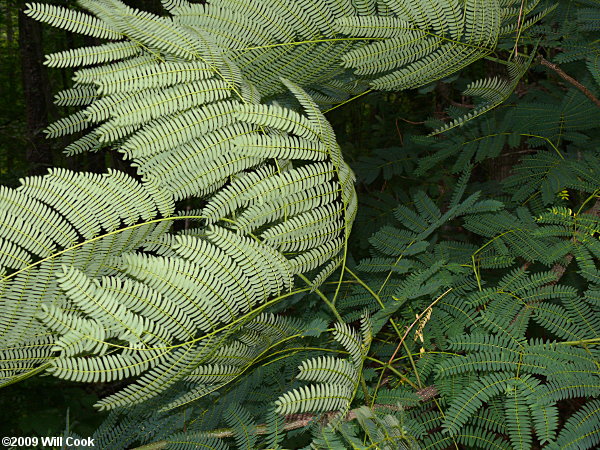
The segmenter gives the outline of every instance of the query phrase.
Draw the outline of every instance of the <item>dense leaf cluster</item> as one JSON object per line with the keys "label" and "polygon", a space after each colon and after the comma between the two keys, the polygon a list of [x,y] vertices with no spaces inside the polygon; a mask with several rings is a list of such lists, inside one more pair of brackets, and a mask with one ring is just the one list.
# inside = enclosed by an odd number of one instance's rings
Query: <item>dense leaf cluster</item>
{"label": "dense leaf cluster", "polygon": [[[57,104],[81,109],[49,126],[48,137],[76,134],[67,155],[106,148],[122,153],[137,171],[137,178],[112,170],[103,176],[55,169],[45,176],[25,178],[18,189],[0,188],[0,261],[2,276],[0,361],[4,386],[43,371],[66,380],[115,383],[116,390],[96,405],[111,414],[93,436],[101,448],[286,448],[331,449],[349,448],[588,449],[600,444],[600,164],[598,43],[592,37],[599,27],[600,8],[588,1],[434,0],[164,1],[165,17],[135,10],[118,0],[78,0],[84,11],[31,3],[26,12],[39,21],[110,42],[48,55],[48,66],[76,68],[73,87],[56,95]],[[324,111],[374,90],[419,89],[456,97],[442,78],[463,89],[462,104],[455,101],[400,146],[361,149],[356,163],[347,164]],[[370,138],[372,143],[395,127],[388,124]]]}

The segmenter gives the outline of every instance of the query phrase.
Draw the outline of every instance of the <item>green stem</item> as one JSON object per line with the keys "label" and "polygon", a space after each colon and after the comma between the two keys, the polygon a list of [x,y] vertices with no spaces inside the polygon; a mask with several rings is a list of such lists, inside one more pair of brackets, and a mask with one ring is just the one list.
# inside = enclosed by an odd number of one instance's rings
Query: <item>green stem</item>
{"label": "green stem", "polygon": [[[315,289],[314,292],[323,300],[325,304],[329,307],[333,314],[340,323],[344,323],[343,319],[332,302],[330,302],[326,296],[318,289]],[[308,286],[312,287],[312,283],[302,274],[298,274],[298,275]]]}
{"label": "green stem", "polygon": [[346,265],[345,270],[365,289],[368,293],[372,295],[382,309],[385,309],[385,306],[379,295],[372,290],[362,279],[349,268]]}
{"label": "green stem", "polygon": [[50,361],[28,372],[19,375],[13,378],[9,381],[1,385],[3,389],[4,388],[12,384],[19,382],[36,375],[42,372],[46,369],[52,365],[52,362]]}
{"label": "green stem", "polygon": [[384,362],[372,357],[367,357],[367,359],[381,365],[383,369],[387,369],[403,381],[410,385],[410,386],[416,390],[418,390],[419,386],[395,368],[392,366]]}
{"label": "green stem", "polygon": [[411,352],[407,345],[405,341],[403,341],[402,344],[406,352],[410,362],[410,364],[415,374],[419,389],[422,389],[423,387],[422,381],[421,381],[417,367]]}
{"label": "green stem", "polygon": [[556,344],[565,345],[575,346],[582,345],[595,345],[600,344],[600,338],[594,338],[590,339],[586,339],[573,341],[567,341],[559,342]]}
{"label": "green stem", "polygon": [[363,373],[361,373],[360,376],[360,382],[361,386],[364,396],[365,403],[371,403],[371,397],[369,393],[368,389]]}
{"label": "green stem", "polygon": [[498,63],[504,65],[510,66],[511,64],[510,62],[497,58],[490,56],[485,56],[484,59]]}

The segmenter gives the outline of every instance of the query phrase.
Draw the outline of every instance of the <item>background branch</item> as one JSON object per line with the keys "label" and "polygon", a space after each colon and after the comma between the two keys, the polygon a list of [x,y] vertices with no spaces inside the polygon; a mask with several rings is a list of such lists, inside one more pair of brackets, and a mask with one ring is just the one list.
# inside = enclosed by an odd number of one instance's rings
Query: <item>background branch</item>
{"label": "background branch", "polygon": [[546,60],[543,56],[539,56],[538,60],[540,64],[551,69],[556,72],[559,76],[577,88],[597,106],[600,107],[600,100],[587,88],[575,79],[567,74],[557,65]]}

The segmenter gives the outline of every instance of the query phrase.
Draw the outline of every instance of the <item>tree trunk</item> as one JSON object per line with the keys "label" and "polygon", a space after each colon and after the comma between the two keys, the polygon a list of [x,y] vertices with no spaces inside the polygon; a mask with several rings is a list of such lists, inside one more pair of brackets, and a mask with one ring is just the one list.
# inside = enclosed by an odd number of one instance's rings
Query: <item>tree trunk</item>
{"label": "tree trunk", "polygon": [[47,100],[48,80],[43,63],[43,56],[41,24],[27,17],[21,9],[19,13],[19,49],[20,53],[26,116],[28,144],[26,148],[26,158],[30,165],[29,173],[33,175],[45,174],[48,168],[52,166],[52,151],[49,143],[45,138],[42,132],[48,123],[48,113]]}
{"label": "tree trunk", "polygon": [[10,0],[6,0],[5,7],[5,27],[7,47],[11,47],[13,43],[14,39],[14,34],[12,18],[12,6]]}
{"label": "tree trunk", "polygon": [[[6,54],[2,57],[3,63],[8,64],[9,68],[15,59],[14,35],[13,18],[13,8],[11,0],[6,0],[4,7],[4,22],[6,38],[6,44],[5,48]],[[4,99],[10,104],[16,100],[16,88],[15,71],[11,70],[5,70],[7,82],[7,90],[5,94],[10,96]]]}

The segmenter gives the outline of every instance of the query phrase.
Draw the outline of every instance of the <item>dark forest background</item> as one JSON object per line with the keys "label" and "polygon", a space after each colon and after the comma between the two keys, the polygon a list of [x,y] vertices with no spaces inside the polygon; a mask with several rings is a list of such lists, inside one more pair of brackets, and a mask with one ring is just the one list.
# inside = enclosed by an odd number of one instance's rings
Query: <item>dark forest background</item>
{"label": "dark forest background", "polygon": [[[0,183],[13,186],[21,176],[44,174],[49,167],[60,166],[75,170],[102,172],[108,167],[122,167],[122,164],[114,154],[99,153],[66,158],[61,151],[72,138],[59,139],[51,141],[45,139],[43,131],[48,124],[70,113],[69,107],[58,107],[53,104],[54,93],[71,86],[72,68],[47,69],[43,64],[45,54],[95,44],[97,40],[46,26],[22,14],[27,2],[23,0],[1,0],[0,5],[0,144]],[[163,12],[160,0],[127,0],[130,6],[158,13]],[[76,5],[74,0],[57,0],[44,2],[65,6]]]}

